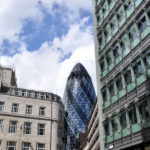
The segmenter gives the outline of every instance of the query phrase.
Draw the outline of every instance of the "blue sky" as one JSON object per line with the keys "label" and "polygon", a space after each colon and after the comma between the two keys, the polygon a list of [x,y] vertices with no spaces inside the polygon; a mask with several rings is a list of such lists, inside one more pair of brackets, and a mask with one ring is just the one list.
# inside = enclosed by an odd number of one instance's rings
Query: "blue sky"
{"label": "blue sky", "polygon": [[95,86],[95,71],[94,48],[93,35],[92,6],[91,8],[92,1],[86,0],[71,0],[36,0],[38,1],[32,0],[2,0],[1,4],[0,17],[0,47],[1,45],[0,54],[0,64],[13,67],[16,71],[18,87],[40,90],[49,91],[59,94],[61,96],[63,96],[64,89],[68,75],[73,67],[77,62],[81,62],[87,69],[92,78]]}

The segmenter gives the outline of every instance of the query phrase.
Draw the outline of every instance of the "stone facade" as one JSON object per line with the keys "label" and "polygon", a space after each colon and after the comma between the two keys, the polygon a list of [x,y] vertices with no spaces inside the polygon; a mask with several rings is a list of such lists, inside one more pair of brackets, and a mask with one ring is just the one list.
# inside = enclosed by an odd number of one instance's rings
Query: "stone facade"
{"label": "stone facade", "polygon": [[0,150],[7,150],[10,144],[11,150],[28,150],[26,147],[29,146],[30,148],[29,150],[63,150],[64,148],[64,108],[62,103],[60,97],[52,93],[22,89],[10,86],[8,91],[4,93],[2,89],[0,95]]}

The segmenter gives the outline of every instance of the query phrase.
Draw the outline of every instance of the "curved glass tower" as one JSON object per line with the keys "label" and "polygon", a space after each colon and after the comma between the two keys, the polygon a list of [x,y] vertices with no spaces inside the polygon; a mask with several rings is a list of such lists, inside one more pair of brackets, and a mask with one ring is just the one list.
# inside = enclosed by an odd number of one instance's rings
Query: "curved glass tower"
{"label": "curved glass tower", "polygon": [[65,115],[66,121],[67,127],[66,125],[67,130],[66,149],[70,150],[74,149],[74,145],[79,132],[83,131],[88,122],[92,109],[94,103],[96,99],[95,91],[90,77],[88,73],[84,67],[81,63],[77,63],[71,72],[68,78],[64,94],[64,96],[63,100],[65,108],[66,113]]}

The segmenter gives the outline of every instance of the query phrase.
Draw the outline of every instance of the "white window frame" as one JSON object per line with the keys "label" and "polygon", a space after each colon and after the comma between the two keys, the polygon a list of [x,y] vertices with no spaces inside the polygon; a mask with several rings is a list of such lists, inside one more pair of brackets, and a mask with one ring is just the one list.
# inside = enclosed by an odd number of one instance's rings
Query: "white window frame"
{"label": "white window frame", "polygon": [[16,133],[17,131],[17,121],[10,121],[9,128],[9,133]]}
{"label": "white window frame", "polygon": [[[24,134],[28,134],[27,135],[31,134],[31,122],[24,122]],[[27,126],[28,123],[29,126]],[[30,132],[27,132],[28,131]]]}
{"label": "white window frame", "polygon": [[26,114],[32,114],[32,105],[26,105]]}
{"label": "white window frame", "polygon": [[[41,143],[37,143],[36,150],[45,150],[45,144]],[[43,145],[43,148],[39,146],[39,145]]]}
{"label": "white window frame", "polygon": [[[45,124],[43,124],[39,123],[38,126],[38,135],[45,135]],[[42,127],[41,128],[41,126],[42,126]],[[44,134],[41,134],[42,133]]]}
{"label": "white window frame", "polygon": [[[13,147],[13,150],[17,150],[16,149],[16,142],[12,141],[8,141],[7,144],[7,150],[11,150],[12,150]],[[12,144],[12,145],[11,146],[11,144]],[[9,149],[9,148],[10,148],[11,149]]]}
{"label": "white window frame", "polygon": [[[31,143],[27,142],[22,142],[22,150],[31,150]],[[30,145],[28,146],[24,145],[26,144]]]}
{"label": "white window frame", "polygon": [[13,103],[12,106],[12,112],[14,113],[18,113],[19,108],[19,104],[15,103]]}
{"label": "white window frame", "polygon": [[40,107],[39,110],[39,115],[41,116],[45,116],[45,107]]}

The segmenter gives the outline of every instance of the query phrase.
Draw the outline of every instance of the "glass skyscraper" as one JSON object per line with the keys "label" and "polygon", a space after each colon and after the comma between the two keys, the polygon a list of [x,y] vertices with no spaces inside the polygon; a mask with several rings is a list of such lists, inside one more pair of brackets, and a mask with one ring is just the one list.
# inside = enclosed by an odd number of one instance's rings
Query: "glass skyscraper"
{"label": "glass skyscraper", "polygon": [[88,122],[92,109],[94,103],[96,99],[95,91],[90,77],[88,73],[84,67],[81,63],[77,63],[71,72],[68,78],[64,94],[63,102],[64,102],[66,114],[65,115],[67,127],[67,134],[66,138],[67,136],[66,142],[67,140],[66,149],[70,150],[73,149],[74,149],[74,145],[77,137],[78,137],[79,132],[83,131]]}

